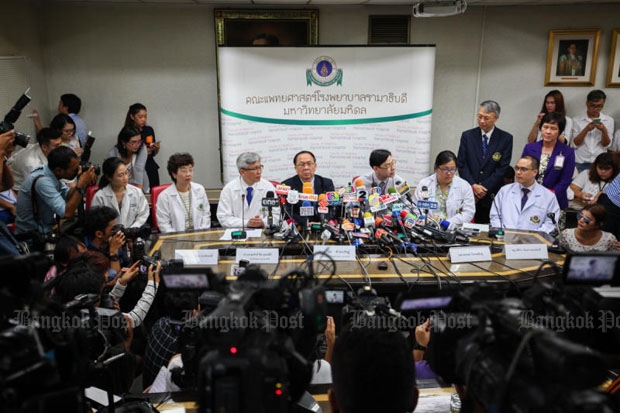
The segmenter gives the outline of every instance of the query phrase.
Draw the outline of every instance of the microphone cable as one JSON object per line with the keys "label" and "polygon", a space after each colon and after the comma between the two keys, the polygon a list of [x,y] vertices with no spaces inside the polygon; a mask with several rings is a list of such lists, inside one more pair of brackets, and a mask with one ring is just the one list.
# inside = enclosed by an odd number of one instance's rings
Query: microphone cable
{"label": "microphone cable", "polygon": [[[479,269],[490,273],[496,276],[501,279],[509,282],[516,290],[520,297],[522,294],[522,292],[520,288],[516,282],[508,277],[500,274],[496,272],[489,269],[484,268],[476,263],[472,262],[467,263]],[[492,260],[491,262],[496,262]]]}

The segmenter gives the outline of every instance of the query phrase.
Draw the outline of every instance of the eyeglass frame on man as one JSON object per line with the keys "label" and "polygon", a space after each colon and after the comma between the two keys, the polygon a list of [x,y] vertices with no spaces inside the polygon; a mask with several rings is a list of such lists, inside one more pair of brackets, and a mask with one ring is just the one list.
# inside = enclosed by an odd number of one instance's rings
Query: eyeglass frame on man
{"label": "eyeglass frame on man", "polygon": [[393,161],[389,163],[384,166],[378,166],[377,168],[384,170],[391,170],[395,169],[395,168],[397,161],[395,160],[391,160]]}

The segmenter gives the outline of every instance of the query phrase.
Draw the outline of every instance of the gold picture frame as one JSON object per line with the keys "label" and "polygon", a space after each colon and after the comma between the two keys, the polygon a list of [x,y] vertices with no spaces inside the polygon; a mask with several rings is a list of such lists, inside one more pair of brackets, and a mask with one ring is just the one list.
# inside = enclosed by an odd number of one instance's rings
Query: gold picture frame
{"label": "gold picture frame", "polygon": [[254,10],[232,9],[214,9],[216,40],[217,46],[246,46],[259,45],[300,46],[318,45],[318,10]]}
{"label": "gold picture frame", "polygon": [[557,85],[574,86],[593,86],[595,82],[597,61],[601,29],[585,29],[583,30],[551,30],[549,37],[545,81],[545,86]]}
{"label": "gold picture frame", "polygon": [[619,42],[620,34],[620,29],[614,29],[612,32],[611,44],[607,77],[606,87],[620,87],[620,40]]}

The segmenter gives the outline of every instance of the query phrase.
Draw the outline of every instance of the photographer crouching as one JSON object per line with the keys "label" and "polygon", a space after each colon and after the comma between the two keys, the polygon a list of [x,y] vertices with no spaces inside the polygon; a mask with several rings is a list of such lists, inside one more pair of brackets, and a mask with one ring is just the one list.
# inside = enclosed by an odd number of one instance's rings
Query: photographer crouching
{"label": "photographer crouching", "polygon": [[[74,217],[85,193],[87,187],[95,183],[97,178],[94,166],[90,166],[85,172],[81,170],[79,158],[71,148],[61,146],[51,151],[48,156],[48,164],[33,169],[20,188],[17,200],[16,233],[22,236],[34,250],[42,250],[49,234],[53,233],[55,225],[60,224],[60,220]],[[78,177],[76,186],[70,189],[61,179],[73,180],[76,176]]]}

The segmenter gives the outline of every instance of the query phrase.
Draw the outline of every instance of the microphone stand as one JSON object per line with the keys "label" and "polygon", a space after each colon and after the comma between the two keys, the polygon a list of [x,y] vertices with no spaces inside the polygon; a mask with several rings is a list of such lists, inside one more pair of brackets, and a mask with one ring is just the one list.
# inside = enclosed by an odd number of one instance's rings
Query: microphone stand
{"label": "microphone stand", "polygon": [[566,251],[562,246],[562,237],[558,222],[557,222],[555,218],[555,214],[551,212],[547,213],[547,218],[550,218],[555,227],[555,229],[557,232],[557,236],[555,239],[555,244],[550,247],[548,247],[548,250],[553,252],[560,253],[562,254],[567,252]]}
{"label": "microphone stand", "polygon": [[277,230],[273,224],[273,214],[272,207],[268,205],[268,225],[265,229],[264,231],[265,235],[273,235]]}
{"label": "microphone stand", "polygon": [[244,217],[245,203],[245,198],[246,200],[245,194],[241,194],[242,204],[242,227],[241,231],[233,231],[231,235],[232,240],[233,239],[244,239],[248,236],[245,230],[245,221]]}

